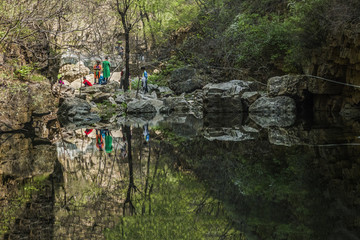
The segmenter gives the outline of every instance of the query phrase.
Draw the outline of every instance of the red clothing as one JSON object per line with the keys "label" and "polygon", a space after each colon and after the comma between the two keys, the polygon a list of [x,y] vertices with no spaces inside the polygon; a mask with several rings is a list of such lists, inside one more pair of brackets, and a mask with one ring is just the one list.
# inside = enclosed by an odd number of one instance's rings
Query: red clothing
{"label": "red clothing", "polygon": [[88,80],[84,79],[83,84],[84,82],[85,86],[92,86],[92,85]]}

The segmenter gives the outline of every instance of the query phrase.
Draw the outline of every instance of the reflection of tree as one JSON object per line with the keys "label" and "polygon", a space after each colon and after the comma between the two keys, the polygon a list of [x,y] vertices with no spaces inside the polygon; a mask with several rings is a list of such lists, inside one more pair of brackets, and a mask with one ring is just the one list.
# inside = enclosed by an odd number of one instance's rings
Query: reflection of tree
{"label": "reflection of tree", "polygon": [[132,201],[131,196],[132,198],[132,191],[136,191],[137,189],[134,182],[134,176],[133,165],[132,152],[131,137],[132,139],[131,130],[129,126],[123,126],[122,128],[123,134],[126,138],[128,147],[128,155],[129,175],[129,183],[124,204],[123,213],[125,216],[125,210],[128,203],[130,212],[131,215],[135,213],[135,208]]}

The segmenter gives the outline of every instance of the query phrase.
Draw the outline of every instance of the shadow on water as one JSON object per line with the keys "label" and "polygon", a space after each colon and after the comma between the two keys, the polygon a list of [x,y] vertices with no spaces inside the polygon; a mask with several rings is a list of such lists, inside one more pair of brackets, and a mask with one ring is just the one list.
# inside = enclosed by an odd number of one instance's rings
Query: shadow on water
{"label": "shadow on water", "polygon": [[4,239],[320,239],[358,239],[360,226],[359,162],[360,144],[358,136],[360,132],[359,123],[321,114],[314,114],[308,118],[296,120],[296,124],[286,127],[261,127],[246,116],[230,114],[214,115],[207,114],[202,120],[189,115],[163,116],[159,122],[131,119],[113,125],[53,131],[54,135],[48,138],[28,137],[21,133],[9,133],[0,135],[0,174],[2,178],[0,201],[0,232]]}

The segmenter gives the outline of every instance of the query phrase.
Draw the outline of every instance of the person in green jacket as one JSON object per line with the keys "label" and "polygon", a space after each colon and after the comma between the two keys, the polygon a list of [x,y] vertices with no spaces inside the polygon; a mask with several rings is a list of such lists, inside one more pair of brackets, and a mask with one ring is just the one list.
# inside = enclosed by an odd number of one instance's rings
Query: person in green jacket
{"label": "person in green jacket", "polygon": [[105,61],[102,62],[103,75],[105,83],[105,85],[108,81],[110,76],[110,68],[111,66],[109,60],[108,62],[108,57],[105,57]]}

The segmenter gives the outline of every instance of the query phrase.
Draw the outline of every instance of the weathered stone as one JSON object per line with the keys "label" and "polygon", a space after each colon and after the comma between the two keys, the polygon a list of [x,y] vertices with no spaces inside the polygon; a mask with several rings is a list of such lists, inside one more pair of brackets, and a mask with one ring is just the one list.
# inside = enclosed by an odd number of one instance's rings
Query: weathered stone
{"label": "weathered stone", "polygon": [[304,94],[304,90],[307,90],[308,86],[308,78],[302,75],[286,75],[282,76],[279,76],[273,77],[268,80],[267,86],[267,90],[268,94],[270,97],[281,96],[289,96],[297,98],[300,100],[304,100],[305,98]]}
{"label": "weathered stone", "polygon": [[96,103],[101,103],[105,101],[109,101],[108,100],[111,95],[112,94],[106,93],[98,92],[100,93],[95,93],[92,98],[92,101]]}
{"label": "weathered stone", "polygon": [[190,108],[190,104],[184,99],[186,98],[179,96],[181,97],[170,97],[163,99],[164,105],[160,110],[161,113],[169,113],[174,112],[181,113],[185,113],[189,112]]}
{"label": "weathered stone", "polygon": [[138,100],[136,99],[128,103],[127,108],[127,112],[130,113],[136,113],[134,114],[143,113],[154,113],[158,112],[158,108],[159,109],[163,106],[163,102],[159,100],[152,99],[146,100]]}
{"label": "weathered stone", "polygon": [[253,82],[238,80],[233,80],[228,82],[213,84],[207,84],[203,89],[204,93],[203,97],[204,109],[205,112],[243,112],[243,106],[241,98],[242,93],[246,91],[251,91],[254,86]]}
{"label": "weathered stone", "polygon": [[201,78],[194,68],[190,67],[182,67],[184,68],[180,68],[173,71],[170,78],[168,82],[170,89],[174,91],[176,94],[187,93],[191,92],[197,89],[203,88],[203,84]]}
{"label": "weathered stone", "polygon": [[126,97],[123,95],[118,95],[117,97],[116,95],[115,102],[118,104],[123,104],[121,103],[126,102]]}
{"label": "weathered stone", "polygon": [[261,94],[258,92],[244,92],[241,97],[241,100],[242,98],[244,104],[246,107],[246,109],[248,109],[250,105],[256,101],[260,96],[261,98]]}
{"label": "weathered stone", "polygon": [[76,80],[78,80],[80,81],[82,77],[90,73],[90,69],[85,66],[83,62],[79,61],[81,62],[79,62],[75,64],[67,64],[61,67],[59,71],[60,74],[62,74],[63,78],[71,83],[72,82]]}

